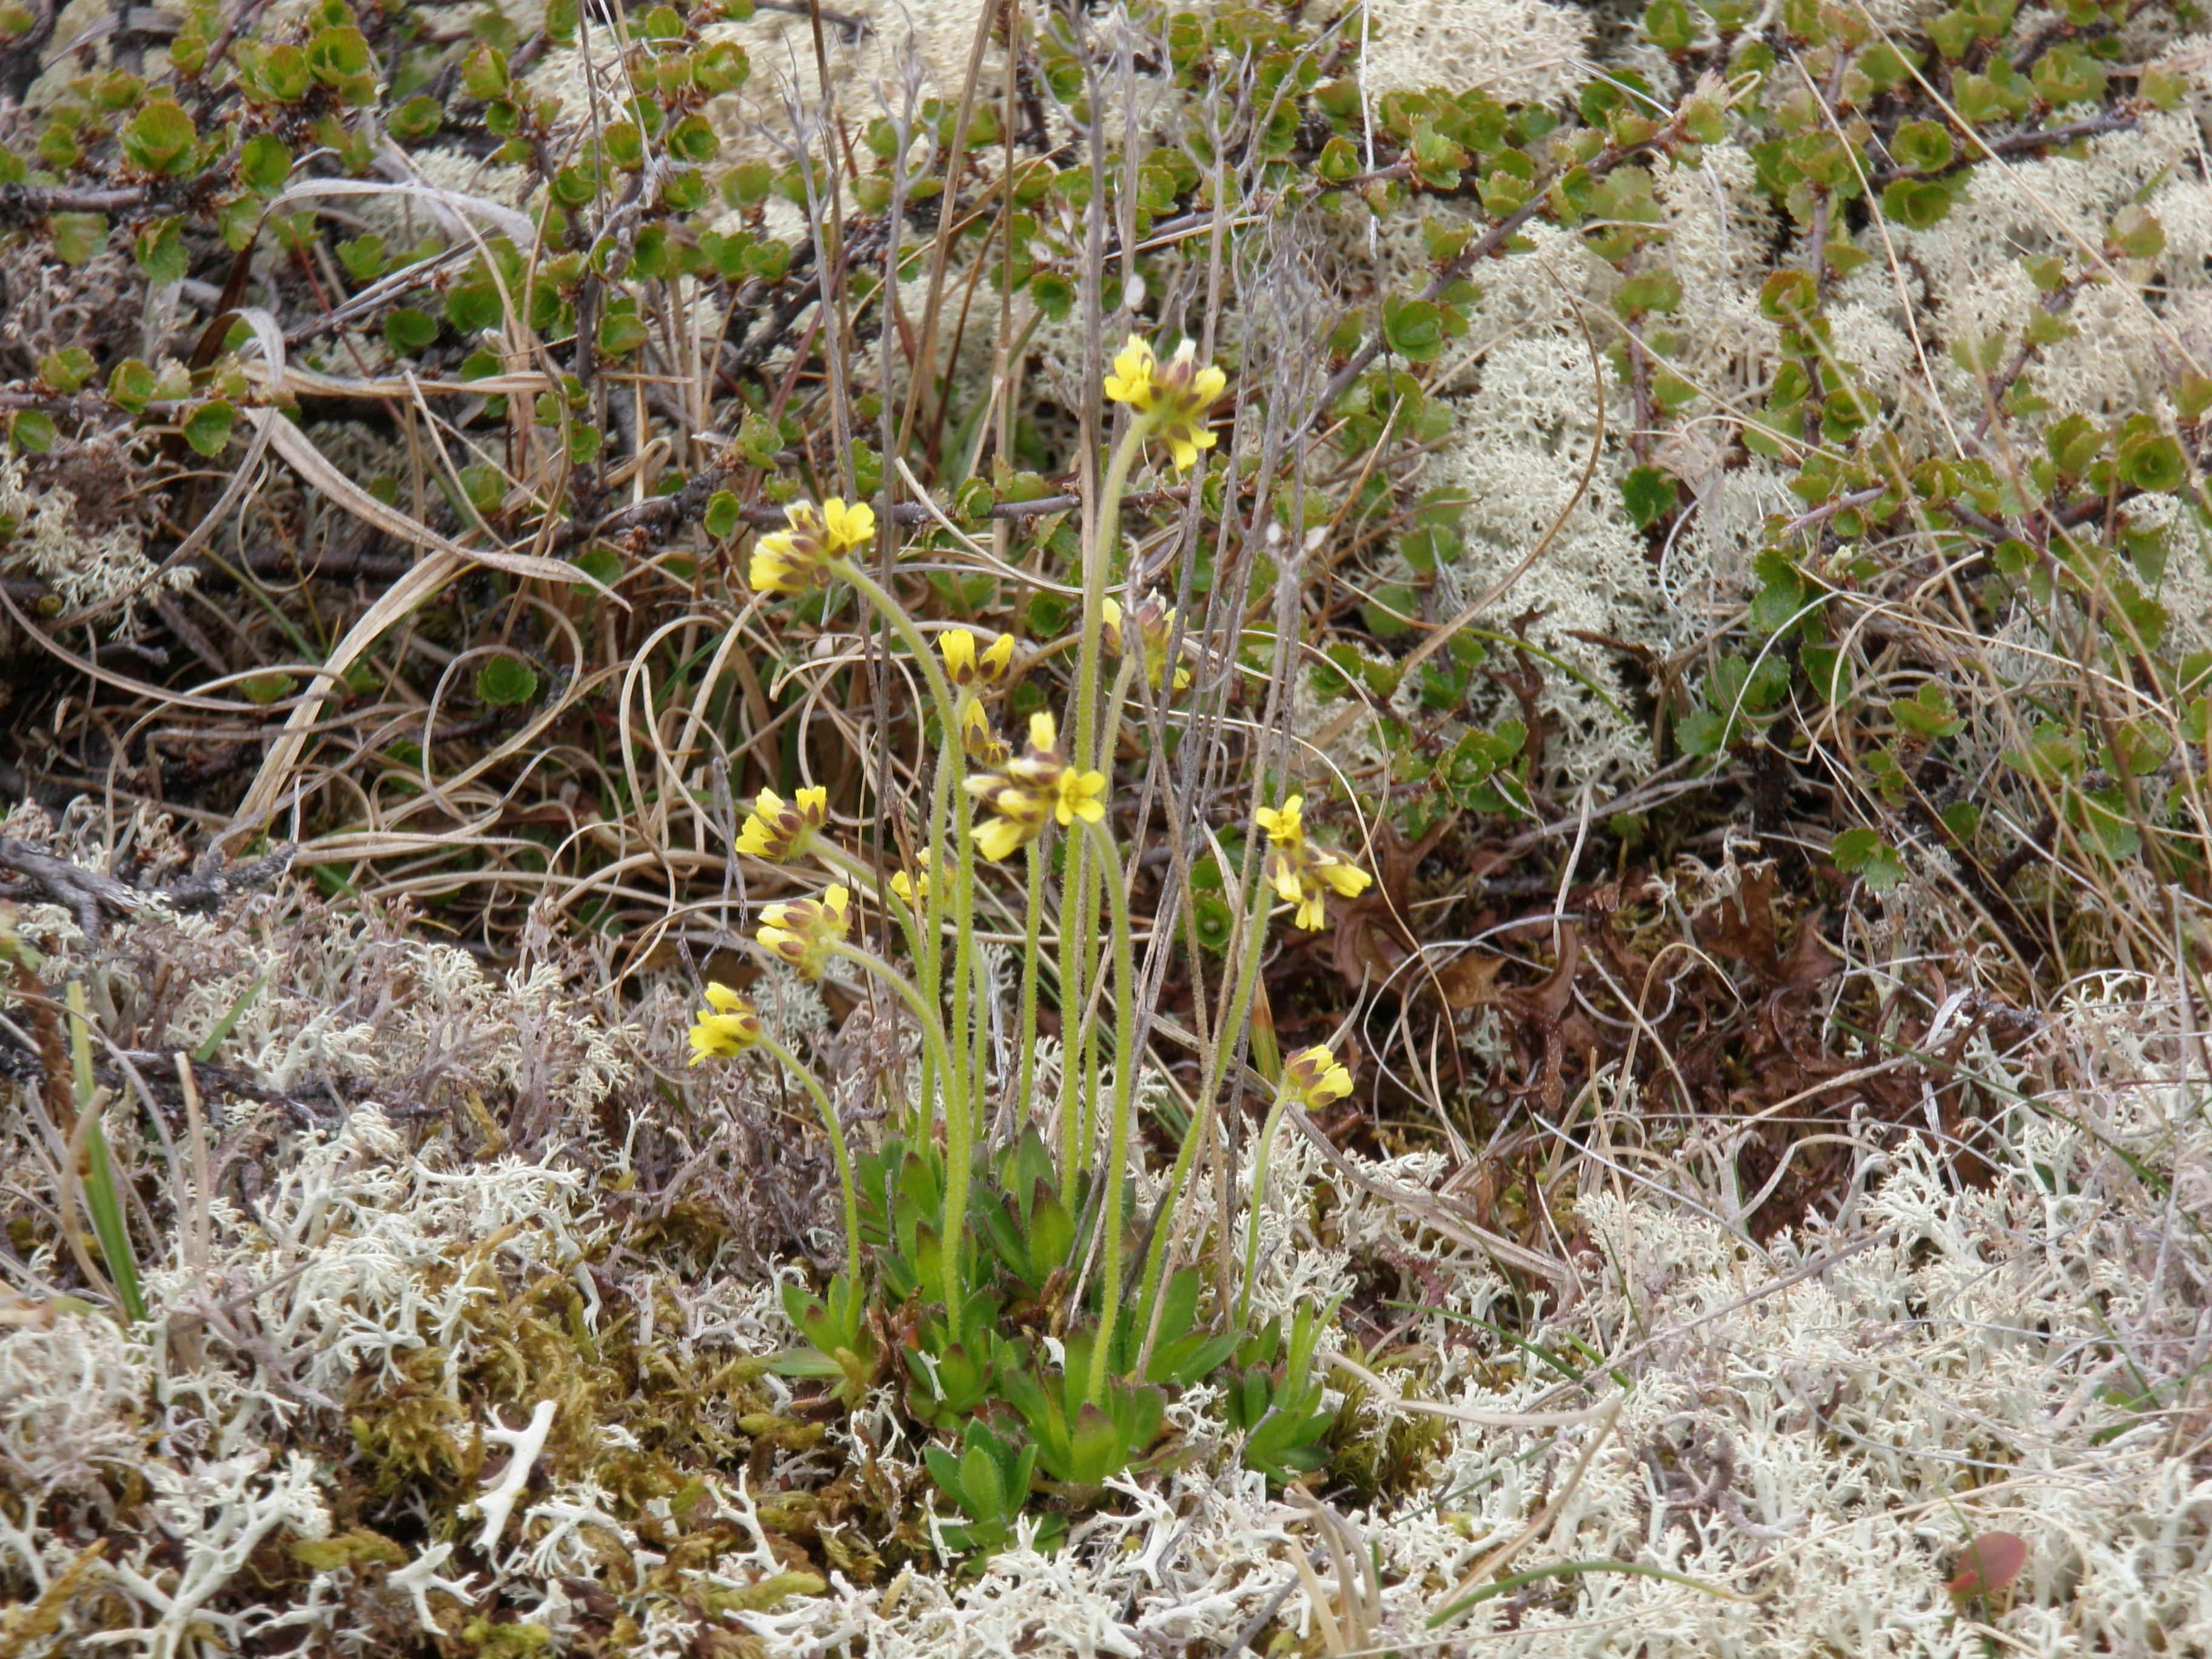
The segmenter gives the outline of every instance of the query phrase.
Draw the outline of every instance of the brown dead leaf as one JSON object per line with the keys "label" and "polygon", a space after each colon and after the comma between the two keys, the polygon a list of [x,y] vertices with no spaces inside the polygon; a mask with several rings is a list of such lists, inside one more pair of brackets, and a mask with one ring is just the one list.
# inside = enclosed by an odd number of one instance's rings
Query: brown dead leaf
{"label": "brown dead leaf", "polygon": [[1784,988],[1791,990],[1812,990],[1838,972],[1838,960],[1828,947],[1820,930],[1825,911],[1816,907],[1802,916],[1790,951],[1779,964],[1779,979]]}
{"label": "brown dead leaf", "polygon": [[1375,885],[1367,894],[1337,906],[1332,946],[1332,964],[1350,988],[1385,980],[1419,947],[1405,921],[1410,913],[1412,878],[1450,825],[1448,818],[1431,827],[1417,842],[1408,844],[1387,820],[1378,825],[1372,842],[1376,860]]}
{"label": "brown dead leaf", "polygon": [[1780,982],[1779,960],[1771,903],[1776,878],[1771,869],[1745,871],[1736,896],[1696,920],[1696,931],[1708,951],[1749,966],[1763,986],[1771,987]]}
{"label": "brown dead leaf", "polygon": [[1557,1027],[1572,1004],[1574,981],[1581,960],[1579,930],[1571,923],[1561,926],[1559,960],[1552,973],[1533,988],[1505,988],[1500,994],[1500,1000],[1532,1024],[1548,1028]]}
{"label": "brown dead leaf", "polygon": [[1458,957],[1437,969],[1435,975],[1447,1008],[1455,1012],[1479,1006],[1495,1004],[1500,1000],[1496,981],[1507,959],[1499,956],[1469,954]]}

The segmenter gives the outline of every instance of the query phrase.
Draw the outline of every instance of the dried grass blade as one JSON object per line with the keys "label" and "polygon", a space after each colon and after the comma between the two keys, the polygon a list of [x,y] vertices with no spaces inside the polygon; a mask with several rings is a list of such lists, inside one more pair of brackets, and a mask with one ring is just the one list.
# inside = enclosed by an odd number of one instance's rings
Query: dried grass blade
{"label": "dried grass blade", "polygon": [[465,548],[383,502],[345,477],[311,443],[304,434],[277,411],[264,409],[246,410],[249,418],[269,435],[271,446],[313,486],[356,517],[386,533],[419,547],[465,562],[472,562],[526,579],[565,583],[585,582],[606,590],[572,564],[532,556],[482,548]]}
{"label": "dried grass blade", "polygon": [[524,249],[533,246],[538,228],[526,215],[514,209],[488,199],[413,181],[382,181],[346,179],[313,179],[290,185],[270,204],[272,210],[294,202],[330,197],[411,196],[458,215],[476,217]]}

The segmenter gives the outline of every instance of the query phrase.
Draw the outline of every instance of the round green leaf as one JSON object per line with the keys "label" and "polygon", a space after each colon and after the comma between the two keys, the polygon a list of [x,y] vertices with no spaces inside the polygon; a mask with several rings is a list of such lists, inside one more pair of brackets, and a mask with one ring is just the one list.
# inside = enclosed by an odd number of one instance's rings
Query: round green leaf
{"label": "round green leaf", "polygon": [[2160,221],[2142,207],[2131,205],[2120,210],[2113,218],[2111,239],[2112,248],[2119,256],[2134,258],[2154,258],[2165,249],[2166,237]]}
{"label": "round green leaf", "polygon": [[396,356],[410,356],[428,348],[437,337],[440,330],[437,321],[421,310],[409,306],[395,308],[386,319],[383,332],[387,344]]}
{"label": "round green leaf", "polygon": [[1621,492],[1624,507],[1639,532],[1645,529],[1674,507],[1679,498],[1674,480],[1655,467],[1643,466],[1633,469],[1622,479]]}
{"label": "round green leaf", "polygon": [[459,469],[459,480],[471,503],[481,513],[489,514],[497,510],[506,494],[506,482],[497,469],[488,465],[475,464]]}
{"label": "round green leaf", "polygon": [[596,182],[592,170],[572,165],[561,167],[550,181],[550,188],[554,202],[564,208],[580,207],[590,202],[596,192]]}
{"label": "round green leaf", "polygon": [[712,125],[702,116],[695,113],[675,124],[667,135],[666,143],[671,154],[681,160],[699,163],[711,162],[720,152],[720,140]]}
{"label": "round green leaf", "polygon": [[41,411],[27,409],[16,411],[9,421],[9,434],[15,447],[27,452],[43,453],[52,451],[57,437],[56,427],[52,418]]}
{"label": "round green leaf", "polygon": [[732,207],[749,206],[764,198],[773,185],[773,171],[767,164],[757,161],[738,164],[725,176],[722,187],[725,200]]}
{"label": "round green leaf", "polygon": [[572,562],[579,571],[605,586],[611,587],[621,578],[623,568],[620,556],[605,544],[597,544],[579,554]]}
{"label": "round green leaf", "polygon": [[438,100],[426,94],[418,94],[406,100],[387,118],[387,126],[394,137],[408,142],[416,142],[432,136],[439,130],[445,118],[445,109]]}
{"label": "round green leaf", "polygon": [[1646,33],[1654,44],[1670,54],[1687,51],[1695,40],[1695,29],[1685,0],[1652,0],[1644,13],[1644,21]]}
{"label": "round green leaf", "polygon": [[1927,172],[1937,171],[1949,165],[1954,153],[1952,136],[1946,126],[1929,119],[1904,122],[1898,129],[1889,145],[1892,154],[1900,167]]}
{"label": "round green leaf", "polygon": [[118,137],[125,155],[133,165],[149,172],[180,172],[188,170],[198,136],[191,118],[176,104],[166,100],[145,104],[124,128]]}
{"label": "round green leaf", "polygon": [[307,57],[297,46],[281,45],[270,47],[261,55],[258,67],[262,88],[274,101],[293,102],[305,96],[312,76]]}
{"label": "round green leaf", "polygon": [[636,123],[624,120],[610,124],[605,131],[603,140],[608,159],[616,166],[626,171],[633,171],[641,167],[643,160],[642,137]]}
{"label": "round green leaf", "polygon": [[1419,299],[1393,300],[1385,301],[1383,315],[1383,336],[1390,349],[1413,362],[1431,362],[1442,350],[1445,333],[1442,309],[1432,301]]}
{"label": "round green leaf", "polygon": [[135,240],[134,252],[137,263],[150,284],[158,287],[181,281],[188,272],[189,257],[181,239],[181,218],[169,218],[141,233]]}
{"label": "round green leaf", "polygon": [[39,368],[40,380],[54,391],[65,394],[75,392],[96,373],[96,364],[89,351],[82,347],[73,346],[49,355],[41,360]]}
{"label": "round green leaf", "polygon": [[1899,179],[1885,186],[1881,202],[1884,216],[1917,231],[1929,228],[1947,217],[1953,204],[1952,194],[1943,184],[1932,180]]}
{"label": "round green leaf", "polygon": [[601,319],[597,334],[599,350],[609,356],[623,356],[641,348],[651,336],[644,321],[635,314],[627,313],[611,313]]}
{"label": "round green leaf", "polygon": [[306,55],[309,69],[315,78],[336,88],[370,71],[374,61],[371,49],[361,30],[352,27],[331,27],[319,30],[311,40]]}
{"label": "round green leaf", "polygon": [[507,57],[496,48],[487,45],[479,46],[463,67],[461,82],[465,96],[483,102],[503,97],[509,85],[509,72]]}
{"label": "round green leaf", "polygon": [[155,396],[156,382],[153,369],[141,361],[132,357],[118,363],[111,373],[109,392],[110,399],[127,412],[137,414]]}
{"label": "round green leaf", "polygon": [[460,284],[447,292],[444,305],[445,319],[462,334],[475,334],[500,325],[505,311],[497,287],[489,280]]}
{"label": "round green leaf", "polygon": [[1787,269],[1774,271],[1762,285],[1759,301],[1761,312],[1769,318],[1790,323],[1813,315],[1817,308],[1817,291],[1812,276],[1801,270]]}
{"label": "round green leaf", "polygon": [[1669,313],[1680,307],[1683,295],[1680,281],[1668,272],[1661,270],[1640,273],[1625,280],[1614,298],[1614,308],[1623,318],[1632,319],[1653,313]]}
{"label": "round green leaf", "polygon": [[2150,493],[2169,493],[2179,489],[2187,477],[2187,463],[2179,443],[2170,435],[2160,434],[2131,439],[2122,445],[2118,453],[2119,468],[2125,481],[2139,489]]}
{"label": "round green leaf", "polygon": [[750,64],[744,49],[732,41],[720,41],[712,44],[694,57],[691,70],[693,82],[701,92],[711,96],[732,91],[743,85],[749,77]]}
{"label": "round green leaf", "polygon": [[272,197],[283,190],[293,163],[289,148],[273,135],[264,133],[250,137],[241,145],[237,166],[240,181],[260,196]]}
{"label": "round green leaf", "polygon": [[522,706],[532,701],[538,692],[538,676],[532,666],[518,658],[495,655],[483,665],[476,678],[476,690],[479,701],[489,706],[501,708]]}
{"label": "round green leaf", "polygon": [[211,458],[220,453],[228,443],[234,422],[234,411],[228,401],[218,398],[204,404],[191,412],[182,422],[181,432],[192,448],[202,456]]}
{"label": "round green leaf", "polygon": [[737,531],[740,519],[740,506],[736,496],[731,491],[715,491],[709,500],[703,520],[708,534],[717,541],[726,538]]}
{"label": "round green leaf", "polygon": [[100,214],[53,214],[49,222],[50,245],[56,258],[66,265],[75,267],[82,265],[106,246],[108,234],[107,220]]}

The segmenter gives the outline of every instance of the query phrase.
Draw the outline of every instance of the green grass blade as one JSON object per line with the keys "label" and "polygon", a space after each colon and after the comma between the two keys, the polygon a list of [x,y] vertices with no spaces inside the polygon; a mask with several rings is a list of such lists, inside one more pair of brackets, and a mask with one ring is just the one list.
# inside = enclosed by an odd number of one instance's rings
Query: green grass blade
{"label": "green grass blade", "polygon": [[196,1063],[208,1063],[212,1061],[222,1042],[230,1036],[238,1023],[267,985],[268,977],[265,974],[246,988],[234,1003],[201,1044],[193,1050],[192,1058]]}
{"label": "green grass blade", "polygon": [[114,1182],[112,1166],[102,1126],[98,1119],[99,1100],[94,1086],[85,994],[82,981],[71,980],[67,988],[75,1088],[78,1111],[91,1117],[84,1125],[86,1155],[82,1182],[85,1203],[109,1273],[127,1317],[134,1323],[145,1320],[147,1312],[122,1205]]}
{"label": "green grass blade", "polygon": [[86,1206],[107,1268],[126,1315],[133,1323],[144,1321],[148,1315],[122,1206],[114,1182],[109,1152],[102,1127],[97,1122],[90,1126],[86,1139],[87,1162],[83,1184]]}

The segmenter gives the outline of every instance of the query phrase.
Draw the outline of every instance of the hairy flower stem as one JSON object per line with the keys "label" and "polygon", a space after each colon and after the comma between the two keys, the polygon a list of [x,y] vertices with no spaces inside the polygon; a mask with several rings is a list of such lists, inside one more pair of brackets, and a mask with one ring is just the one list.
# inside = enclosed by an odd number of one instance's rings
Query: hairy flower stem
{"label": "hairy flower stem", "polygon": [[890,892],[877,870],[823,838],[817,838],[809,851],[827,867],[857,884],[860,890],[870,894],[898,923],[922,981],[923,994],[927,996],[930,985],[923,971],[924,957],[918,918],[913,908],[897,899],[896,894]]}
{"label": "hairy flower stem", "polygon": [[[964,786],[965,755],[959,722],[965,708],[956,706],[955,720],[944,728],[939,779],[950,788],[956,870],[951,882],[954,932],[954,957],[951,1030],[962,1042],[961,1107],[973,1129],[983,1123],[983,1054],[980,1037],[988,1023],[988,1011],[975,980],[981,969],[975,946],[975,850],[972,831],[973,803]],[[965,703],[965,693],[955,703]],[[933,867],[940,855],[933,854]]]}
{"label": "hairy flower stem", "polygon": [[1135,976],[1129,902],[1109,818],[1088,825],[1091,838],[1096,842],[1112,907],[1112,939],[1116,1011],[1113,1106],[1106,1164],[1104,1200],[1100,1223],[1103,1260],[1102,1306],[1099,1333],[1092,1352],[1085,1398],[1095,1406],[1103,1402],[1121,1291],[1121,1223],[1135,1081]]}
{"label": "hairy flower stem", "polygon": [[[946,1126],[947,1182],[944,1219],[948,1295],[957,1279],[957,1247],[964,1218],[975,1122],[980,1115],[980,1079],[970,1077],[968,1023],[973,1015],[975,858],[969,828],[970,808],[964,790],[953,786],[964,767],[957,701],[933,652],[896,598],[857,568],[848,557],[830,560],[828,568],[853,585],[899,634],[928,684],[943,732],[943,755],[933,792],[930,839],[932,871],[950,873],[954,908],[953,1024],[961,1041],[949,1045],[939,1026],[933,1063],[943,1069]],[[936,1027],[939,979],[935,968],[945,878],[931,882],[924,925],[927,949],[917,955],[917,967],[931,993],[926,1002],[916,991],[913,1000],[930,1010],[927,1024]],[[946,796],[951,798],[954,848],[947,849]],[[953,1300],[947,1311],[956,1328],[961,1321],[960,1304]],[[926,1114],[929,1097],[926,1065],[922,1106]]]}
{"label": "hairy flower stem", "polygon": [[[927,950],[915,954],[915,968],[932,990],[928,999],[879,958],[844,944],[838,950],[893,988],[921,1022],[927,1061],[922,1068],[921,1119],[929,1115],[929,1069],[933,1063],[945,1079],[945,1311],[956,1334],[963,1323],[963,1298],[960,1295],[960,1229],[967,1219],[967,1190],[975,1125],[975,1098],[967,1073],[968,1042],[948,1045],[938,1014],[936,955],[945,880],[933,880],[927,902]],[[960,714],[937,656],[896,597],[848,557],[833,557],[829,570],[853,586],[907,646],[938,709],[938,726],[945,734],[945,753],[929,813],[929,868],[949,872],[945,795],[957,802],[957,875],[953,880],[953,1006],[957,1030],[967,1008],[967,987],[975,942],[975,864],[967,835],[967,793],[952,787],[960,767]]]}
{"label": "hairy flower stem", "polygon": [[1042,836],[1030,842],[1026,850],[1028,888],[1018,1027],[1018,1084],[1015,1097],[1018,1109],[1026,1115],[1034,1084],[1041,958],[1041,933],[1048,861],[1046,854],[1047,841]]}
{"label": "hairy flower stem", "polygon": [[[1170,1225],[1183,1185],[1212,1119],[1218,1090],[1218,1069],[1209,1062],[1206,1084],[1197,1097],[1198,1109],[1185,1134],[1158,1206],[1135,1315],[1147,1333],[1144,1344],[1148,1356],[1152,1328],[1174,1229]],[[1260,951],[1255,946],[1263,940],[1269,904],[1269,889],[1260,881],[1248,926],[1255,947],[1248,949],[1239,958],[1239,977],[1232,995],[1231,1018],[1240,1019],[1256,975]],[[1217,1039],[1217,1054],[1230,1051],[1226,1040]]]}
{"label": "hairy flower stem", "polygon": [[[946,1091],[946,1184],[942,1255],[942,1290],[946,1300],[948,1322],[957,1340],[963,1322],[959,1248],[966,1212],[972,1144],[969,1115],[948,1088]],[[933,1060],[942,1078],[956,1078],[944,1030],[936,1010],[912,983],[884,960],[859,947],[839,941],[830,947],[832,952],[868,970],[904,1001],[921,1026],[926,1054]],[[918,1107],[927,1117],[928,1104],[926,1096]]]}
{"label": "hairy flower stem", "polygon": [[[1090,1145],[1091,1121],[1082,1081],[1085,1067],[1078,1059],[1084,1038],[1075,1024],[1086,1001],[1093,968],[1091,927],[1085,919],[1097,915],[1098,872],[1091,860],[1087,839],[1078,837],[1068,848],[1060,906],[1060,972],[1064,1052],[1061,1096],[1061,1200],[1073,1206],[1076,1181]],[[1084,603],[1077,662],[1075,721],[1068,753],[1071,763],[1080,769],[1109,770],[1111,755],[1101,753],[1099,690],[1108,567],[1118,538],[1119,507],[1150,423],[1141,418],[1133,421],[1112,454],[1099,498],[1096,532],[1084,565]],[[1122,1010],[1125,1023],[1134,1011]]]}
{"label": "hairy flower stem", "polygon": [[861,1283],[860,1227],[855,1182],[848,1144],[831,1099],[807,1066],[776,1040],[764,1033],[757,1039],[759,1047],[772,1054],[787,1073],[796,1077],[817,1104],[830,1139],[839,1176],[847,1242],[847,1268],[852,1283],[857,1289]]}

